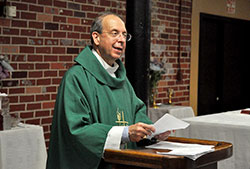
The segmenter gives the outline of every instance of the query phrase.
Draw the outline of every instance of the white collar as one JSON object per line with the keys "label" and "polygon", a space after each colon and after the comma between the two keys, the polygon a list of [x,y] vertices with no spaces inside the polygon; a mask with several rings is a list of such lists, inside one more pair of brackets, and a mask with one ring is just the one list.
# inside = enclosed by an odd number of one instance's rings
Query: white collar
{"label": "white collar", "polygon": [[119,65],[115,62],[113,66],[111,66],[105,62],[105,61],[93,48],[92,50],[93,54],[94,54],[104,68],[112,77],[116,77],[115,73],[116,71],[119,67]]}

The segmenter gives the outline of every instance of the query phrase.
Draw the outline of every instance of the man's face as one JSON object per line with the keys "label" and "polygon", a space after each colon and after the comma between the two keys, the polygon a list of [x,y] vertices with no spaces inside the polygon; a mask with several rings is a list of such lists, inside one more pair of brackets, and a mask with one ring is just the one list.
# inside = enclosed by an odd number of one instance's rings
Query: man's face
{"label": "man's face", "polygon": [[94,42],[97,47],[97,51],[100,56],[110,65],[111,65],[119,58],[124,54],[126,46],[126,38],[121,34],[125,34],[127,33],[124,22],[118,17],[114,15],[109,15],[104,17],[102,22],[103,28],[102,33],[100,34],[96,33],[96,34]]}

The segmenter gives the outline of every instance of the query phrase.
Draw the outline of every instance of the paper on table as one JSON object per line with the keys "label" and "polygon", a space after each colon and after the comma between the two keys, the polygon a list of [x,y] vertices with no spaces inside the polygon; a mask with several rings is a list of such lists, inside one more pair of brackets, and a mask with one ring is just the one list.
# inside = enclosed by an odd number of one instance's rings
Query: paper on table
{"label": "paper on table", "polygon": [[151,136],[148,136],[149,140],[150,139],[156,135],[157,135],[164,132],[173,130],[184,129],[189,126],[189,123],[183,121],[167,113],[158,120],[154,123],[154,126],[156,130]]}
{"label": "paper on table", "polygon": [[214,146],[212,145],[206,145],[194,144],[180,143],[165,141],[161,141],[157,143],[149,146],[146,146],[146,148],[157,149],[164,149],[173,150],[169,152],[157,152],[157,154],[169,155],[173,155],[184,156],[193,160],[195,160],[201,156],[210,152],[214,151]]}

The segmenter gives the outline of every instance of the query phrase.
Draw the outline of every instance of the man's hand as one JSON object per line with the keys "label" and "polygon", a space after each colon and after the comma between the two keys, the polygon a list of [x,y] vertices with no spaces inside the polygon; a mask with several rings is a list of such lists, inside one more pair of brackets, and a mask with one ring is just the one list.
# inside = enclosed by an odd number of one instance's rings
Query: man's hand
{"label": "man's hand", "polygon": [[171,131],[167,131],[165,132],[155,136],[156,139],[162,141],[166,140],[169,136],[171,133]]}
{"label": "man's hand", "polygon": [[129,126],[129,132],[128,130],[130,141],[133,142],[137,142],[141,140],[147,136],[147,135],[151,135],[153,131],[154,132],[155,132],[155,128],[151,125],[139,122],[140,123],[137,123],[133,125]]}

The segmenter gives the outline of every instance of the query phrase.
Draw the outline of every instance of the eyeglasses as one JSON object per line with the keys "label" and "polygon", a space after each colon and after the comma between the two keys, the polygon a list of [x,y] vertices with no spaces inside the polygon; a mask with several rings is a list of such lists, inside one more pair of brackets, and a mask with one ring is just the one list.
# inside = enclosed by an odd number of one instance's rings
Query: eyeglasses
{"label": "eyeglasses", "polygon": [[126,39],[127,42],[131,40],[132,39],[132,35],[128,33],[124,32],[125,33],[120,33],[117,31],[112,31],[110,32],[101,32],[103,33],[107,33],[112,37],[116,39],[120,38],[120,36],[121,36]]}

